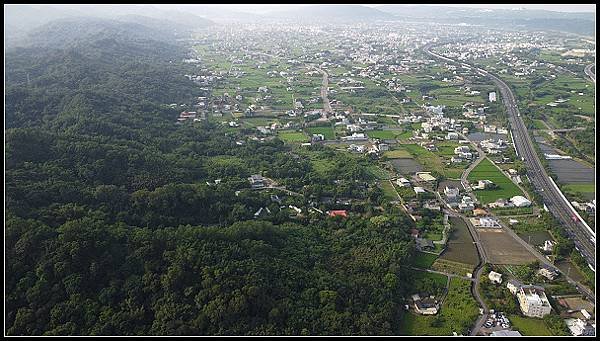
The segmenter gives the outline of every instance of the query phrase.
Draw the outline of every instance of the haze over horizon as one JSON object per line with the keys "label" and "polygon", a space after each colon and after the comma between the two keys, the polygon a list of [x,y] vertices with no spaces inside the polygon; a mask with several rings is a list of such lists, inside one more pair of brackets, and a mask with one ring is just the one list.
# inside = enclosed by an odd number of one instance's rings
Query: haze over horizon
{"label": "haze over horizon", "polygon": [[[350,4],[359,6],[376,7],[386,5],[413,6],[433,6],[465,8],[494,9],[517,9],[544,10],[560,12],[569,12],[573,13],[582,12],[595,12],[596,8],[595,4]],[[270,11],[276,8],[287,8],[295,6],[305,6],[330,5],[318,3],[320,4],[256,4],[250,5],[228,4],[202,4],[202,6],[227,7],[236,7],[237,10],[258,13],[262,13]],[[195,6],[192,4],[185,4],[189,6]],[[337,5],[347,5],[345,4],[334,4]]]}

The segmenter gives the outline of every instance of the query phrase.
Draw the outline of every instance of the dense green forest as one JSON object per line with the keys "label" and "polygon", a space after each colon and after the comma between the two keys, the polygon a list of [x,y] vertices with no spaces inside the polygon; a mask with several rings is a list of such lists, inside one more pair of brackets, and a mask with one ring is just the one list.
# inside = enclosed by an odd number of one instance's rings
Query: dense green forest
{"label": "dense green forest", "polygon": [[[402,267],[412,255],[411,221],[396,208],[384,204],[381,193],[358,161],[317,148],[313,152],[337,166],[328,172],[317,172],[306,158],[294,157],[291,149],[278,139],[263,142],[245,139],[243,131],[230,131],[215,123],[174,124],[180,110],[168,108],[167,103],[187,103],[200,94],[199,87],[182,76],[192,67],[181,63],[186,50],[174,42],[141,37],[135,26],[120,26],[116,38],[113,30],[99,30],[80,40],[61,37],[72,44],[41,49],[31,46],[6,52],[5,161],[6,333],[10,335],[97,335],[282,334],[397,334],[404,296],[411,293],[411,274]],[[297,205],[307,213],[312,201],[324,196],[360,195],[369,205],[346,219],[312,213],[292,218],[264,192],[250,190],[247,176],[261,172],[305,196],[282,196],[284,205]],[[261,207],[271,207],[272,214],[254,220],[253,214]],[[351,192],[356,184],[363,184],[359,194]],[[223,182],[208,185],[218,178]]]}

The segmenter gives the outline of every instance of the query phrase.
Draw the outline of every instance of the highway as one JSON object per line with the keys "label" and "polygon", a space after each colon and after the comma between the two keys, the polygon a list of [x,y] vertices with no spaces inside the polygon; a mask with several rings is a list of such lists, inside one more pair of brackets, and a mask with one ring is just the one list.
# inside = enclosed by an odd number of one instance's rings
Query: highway
{"label": "highway", "polygon": [[[589,78],[595,83],[595,64],[590,64],[585,67],[584,71]],[[593,68],[594,70],[592,70]]]}
{"label": "highway", "polygon": [[[499,78],[480,68],[469,65],[484,75],[490,77],[496,86],[500,89],[501,97],[506,107],[517,154],[525,163],[528,176],[533,186],[541,195],[548,209],[554,216],[565,230],[587,262],[595,269],[595,231],[591,231],[579,219],[573,219],[573,210],[569,202],[565,200],[562,194],[554,185],[543,167],[535,149],[534,144],[520,115],[516,100],[509,86]],[[423,49],[427,54],[454,64],[465,64],[440,55],[430,51],[431,45],[427,45]]]}

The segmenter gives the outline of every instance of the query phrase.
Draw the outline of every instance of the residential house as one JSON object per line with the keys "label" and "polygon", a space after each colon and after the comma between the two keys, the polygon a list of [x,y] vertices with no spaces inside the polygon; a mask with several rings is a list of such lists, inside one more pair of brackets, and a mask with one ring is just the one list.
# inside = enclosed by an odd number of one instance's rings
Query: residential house
{"label": "residential house", "polygon": [[424,251],[436,249],[432,241],[428,239],[422,238],[416,238],[416,247],[418,251]]}
{"label": "residential house", "polygon": [[523,284],[520,282],[514,279],[510,279],[507,283],[507,287],[511,293],[511,294],[515,295]]}
{"label": "residential house", "polygon": [[422,315],[433,315],[437,314],[439,308],[439,304],[437,300],[436,300],[430,296],[430,297],[423,298],[418,300],[414,301],[414,307],[416,312]]}
{"label": "residential house", "polygon": [[451,202],[456,202],[458,201],[460,192],[458,188],[454,187],[450,187],[446,186],[444,190],[444,194],[445,194],[448,201]]}
{"label": "residential house", "polygon": [[559,272],[552,268],[545,265],[541,265],[543,266],[538,270],[537,274],[546,278],[550,280],[554,280],[559,274]]}
{"label": "residential house", "polygon": [[250,182],[251,186],[253,189],[266,187],[265,186],[266,184],[265,178],[264,178],[260,175],[251,175],[248,179]]}
{"label": "residential house", "polygon": [[491,270],[488,276],[489,280],[493,283],[499,284],[502,283],[502,274],[492,271]]}
{"label": "residential house", "polygon": [[331,210],[327,212],[330,217],[336,217],[338,216],[347,217],[347,211],[345,210]]}

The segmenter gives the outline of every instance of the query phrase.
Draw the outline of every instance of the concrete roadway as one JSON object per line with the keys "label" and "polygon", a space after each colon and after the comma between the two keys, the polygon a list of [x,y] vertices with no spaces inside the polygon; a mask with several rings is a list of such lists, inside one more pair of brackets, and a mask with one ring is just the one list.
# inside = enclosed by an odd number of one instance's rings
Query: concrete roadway
{"label": "concrete roadway", "polygon": [[[480,68],[476,68],[481,74],[490,77],[499,88],[508,113],[516,148],[519,156],[523,158],[527,167],[529,177],[533,185],[543,197],[545,203],[549,210],[558,220],[565,229],[584,257],[595,269],[595,232],[590,231],[579,221],[573,221],[572,216],[573,212],[570,203],[564,200],[559,190],[556,189],[544,169],[534,148],[532,140],[520,116],[515,97],[507,84],[497,77]],[[429,51],[430,46],[425,46],[424,51],[437,58],[453,63],[463,64],[448,58]]]}
{"label": "concrete roadway", "polygon": [[595,84],[595,64],[591,64],[587,66],[586,66],[584,70],[586,74]]}
{"label": "concrete roadway", "polygon": [[[518,111],[515,98],[510,89],[503,81],[481,69],[477,68],[483,74],[491,77],[495,84],[500,88],[503,100],[509,113],[509,118],[513,131],[513,136],[519,156],[524,156],[529,175],[535,188],[540,189],[548,207],[556,207],[555,211],[551,210],[563,225],[571,225],[571,229],[566,229],[573,238],[573,225],[577,225],[570,218],[569,207],[565,205],[564,201],[549,183],[549,179],[537,155],[530,137]],[[481,261],[472,277],[476,279],[472,288],[473,295],[483,308],[484,312],[478,319],[471,331],[471,335],[476,335],[487,317],[488,311],[487,307],[479,295],[478,284],[483,265],[487,262],[485,254],[476,230],[470,223],[468,219],[463,218],[467,225],[479,252]],[[557,270],[564,275],[568,282],[575,286],[579,291],[590,299],[595,301],[595,295],[587,288],[565,274],[534,248],[519,237],[508,227],[503,225],[503,229],[505,230],[543,263]],[[428,51],[431,46],[426,46],[423,51],[435,57],[454,63],[461,63]],[[595,268],[595,244],[593,249],[582,253],[589,260],[591,259]],[[583,230],[584,240],[588,240],[587,236]],[[549,189],[544,192],[544,188]]]}

